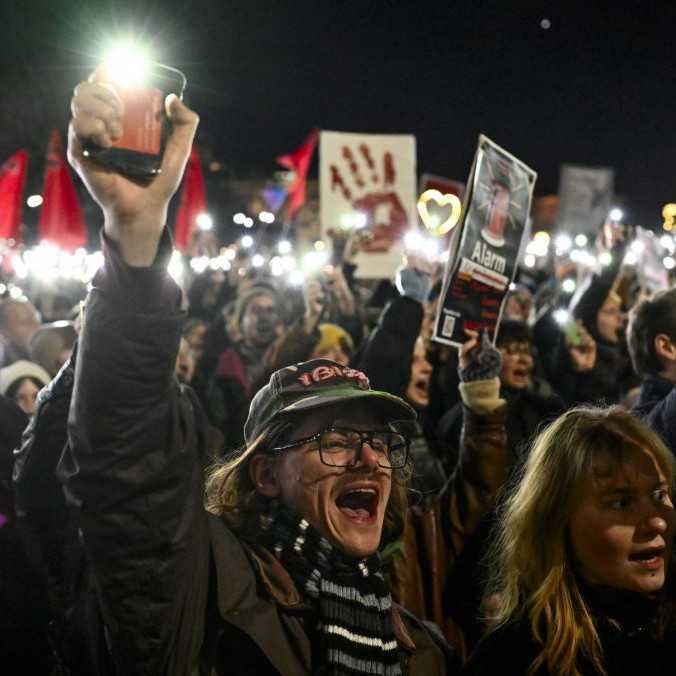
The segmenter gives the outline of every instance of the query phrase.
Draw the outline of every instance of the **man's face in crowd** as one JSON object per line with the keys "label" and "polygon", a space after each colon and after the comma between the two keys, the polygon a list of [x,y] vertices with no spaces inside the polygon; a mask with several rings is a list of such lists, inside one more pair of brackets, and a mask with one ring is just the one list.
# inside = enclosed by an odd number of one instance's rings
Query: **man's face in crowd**
{"label": "man's face in crowd", "polygon": [[409,383],[405,395],[407,400],[417,408],[426,408],[429,404],[429,397],[430,383],[433,369],[426,357],[426,351],[423,339],[420,335],[415,343],[412,362]]}
{"label": "man's face in crowd", "polygon": [[614,344],[618,342],[619,338],[619,334],[624,324],[625,316],[622,312],[620,304],[612,298],[607,298],[597,314],[597,329],[599,336],[609,343]]}
{"label": "man's face in crowd", "polygon": [[258,347],[268,347],[278,336],[278,330],[280,321],[273,297],[264,293],[255,296],[249,301],[243,314],[241,322],[242,334],[244,341]]}
{"label": "man's face in crowd", "polygon": [[[360,459],[354,467],[332,467],[323,463],[318,448],[318,442],[311,442],[289,450],[276,458],[258,456],[258,472],[253,468],[254,482],[260,487],[264,484],[274,492],[265,494],[277,496],[299,515],[305,518],[330,541],[344,552],[355,557],[363,557],[374,553],[380,544],[385,514],[391,491],[392,470],[381,468],[378,464],[379,456],[368,442],[364,442]],[[307,413],[307,419],[294,429],[293,438],[301,439],[333,426],[363,431],[382,430],[386,425],[385,420],[363,408],[351,406],[340,411],[332,408]],[[261,469],[263,465],[267,466],[266,472]]]}
{"label": "man's face in crowd", "polygon": [[34,306],[28,301],[5,301],[1,310],[2,316],[2,334],[4,339],[9,343],[27,349],[31,338],[40,326],[40,318],[38,313]]}
{"label": "man's face in crowd", "polygon": [[585,475],[569,528],[569,535],[577,570],[589,584],[654,594],[664,586],[667,565],[670,560],[674,527],[676,519],[667,479],[654,454],[646,449],[633,449],[621,460],[607,452],[599,452]]}
{"label": "man's face in crowd", "polygon": [[524,389],[529,387],[531,383],[531,374],[534,364],[530,343],[527,341],[511,341],[499,346],[499,349],[502,356],[502,369],[500,375],[500,379],[502,386],[514,389]]}
{"label": "man's face in crowd", "polygon": [[179,351],[177,355],[175,370],[176,375],[179,381],[184,384],[190,384],[194,375],[195,365],[192,351],[188,341],[184,338],[182,338],[180,344]]}

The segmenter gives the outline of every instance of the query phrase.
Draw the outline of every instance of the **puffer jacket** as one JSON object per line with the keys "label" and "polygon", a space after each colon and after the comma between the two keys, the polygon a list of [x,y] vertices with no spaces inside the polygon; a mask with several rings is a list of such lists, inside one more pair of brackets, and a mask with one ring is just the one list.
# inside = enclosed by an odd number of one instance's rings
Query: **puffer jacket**
{"label": "puffer jacket", "polygon": [[[318,667],[307,659],[314,623],[301,604],[289,602],[299,596],[273,558],[247,548],[222,522],[207,515],[203,503],[204,475],[210,452],[206,423],[200,420],[190,395],[172,376],[184,318],[180,305],[180,291],[165,271],[172,245],[166,232],[156,260],[150,268],[132,268],[124,264],[114,245],[103,238],[104,266],[97,276],[86,305],[69,420],[69,441],[57,469],[94,575],[113,673],[129,676],[167,674],[172,676],[243,673],[309,674]],[[447,674],[447,657],[423,624],[401,611],[395,621],[405,674]],[[241,671],[239,662],[252,666],[253,670]]]}

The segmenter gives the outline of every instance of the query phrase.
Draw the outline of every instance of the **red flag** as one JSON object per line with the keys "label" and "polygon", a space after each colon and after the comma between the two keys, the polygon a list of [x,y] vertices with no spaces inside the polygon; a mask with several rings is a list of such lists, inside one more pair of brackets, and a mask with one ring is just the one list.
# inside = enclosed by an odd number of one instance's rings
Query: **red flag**
{"label": "red flag", "polygon": [[175,245],[179,250],[186,251],[190,245],[192,233],[195,227],[197,218],[200,214],[206,212],[206,193],[204,179],[198,150],[197,146],[193,145],[185,173],[182,191],[177,212],[174,233]]}
{"label": "red flag", "polygon": [[72,178],[64,156],[62,139],[59,131],[53,130],[50,135],[47,151],[47,161],[43,194],[43,201],[38,224],[39,240],[47,240],[68,251],[84,246],[86,242],[86,230]]}
{"label": "red flag", "polygon": [[287,189],[289,197],[287,204],[287,216],[290,218],[305,203],[306,179],[310,164],[319,136],[319,130],[314,129],[299,148],[289,154],[282,156],[276,158],[276,161],[283,166],[294,171],[295,177],[292,183]]}
{"label": "red flag", "polygon": [[17,245],[21,238],[20,226],[22,219],[22,199],[27,170],[28,155],[25,150],[20,150],[12,155],[0,168],[0,239],[13,239]]}

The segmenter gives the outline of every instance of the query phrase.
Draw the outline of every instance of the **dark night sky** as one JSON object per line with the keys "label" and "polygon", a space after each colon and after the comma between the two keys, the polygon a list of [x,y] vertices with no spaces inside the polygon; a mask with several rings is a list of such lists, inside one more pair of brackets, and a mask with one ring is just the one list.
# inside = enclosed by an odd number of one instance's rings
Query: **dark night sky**
{"label": "dark night sky", "polygon": [[[3,158],[22,145],[33,150],[32,174],[38,186],[47,130],[55,124],[65,126],[70,88],[87,73],[107,35],[132,27],[135,33],[152,41],[159,59],[182,68],[189,78],[187,101],[202,114],[201,138],[234,176],[269,175],[275,170],[274,157],[297,146],[313,126],[346,131],[414,133],[418,138],[418,170],[465,180],[479,133],[484,132],[540,172],[536,193],[556,191],[561,162],[615,166],[617,191],[625,196],[629,220],[657,226],[662,203],[676,199],[671,160],[676,109],[673,27],[676,20],[676,3],[586,3],[580,6],[561,2],[400,2],[393,0],[263,2],[258,0],[173,2],[59,1],[1,0],[1,39],[0,152]],[[544,17],[552,23],[548,31],[540,27]]]}

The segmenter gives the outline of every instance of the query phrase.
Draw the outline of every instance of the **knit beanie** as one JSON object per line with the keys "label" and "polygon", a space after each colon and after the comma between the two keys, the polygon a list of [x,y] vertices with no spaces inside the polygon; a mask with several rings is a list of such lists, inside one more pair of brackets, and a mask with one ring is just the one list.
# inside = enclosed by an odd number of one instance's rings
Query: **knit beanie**
{"label": "knit beanie", "polygon": [[20,360],[8,366],[0,369],[0,394],[5,395],[10,388],[16,381],[28,378],[34,378],[44,386],[48,384],[51,380],[50,375],[39,365],[26,360]]}
{"label": "knit beanie", "polygon": [[318,324],[318,330],[320,335],[320,339],[313,351],[319,354],[324,353],[333,347],[338,345],[345,353],[351,353],[354,348],[354,344],[350,335],[341,327],[335,324],[327,323]]}

